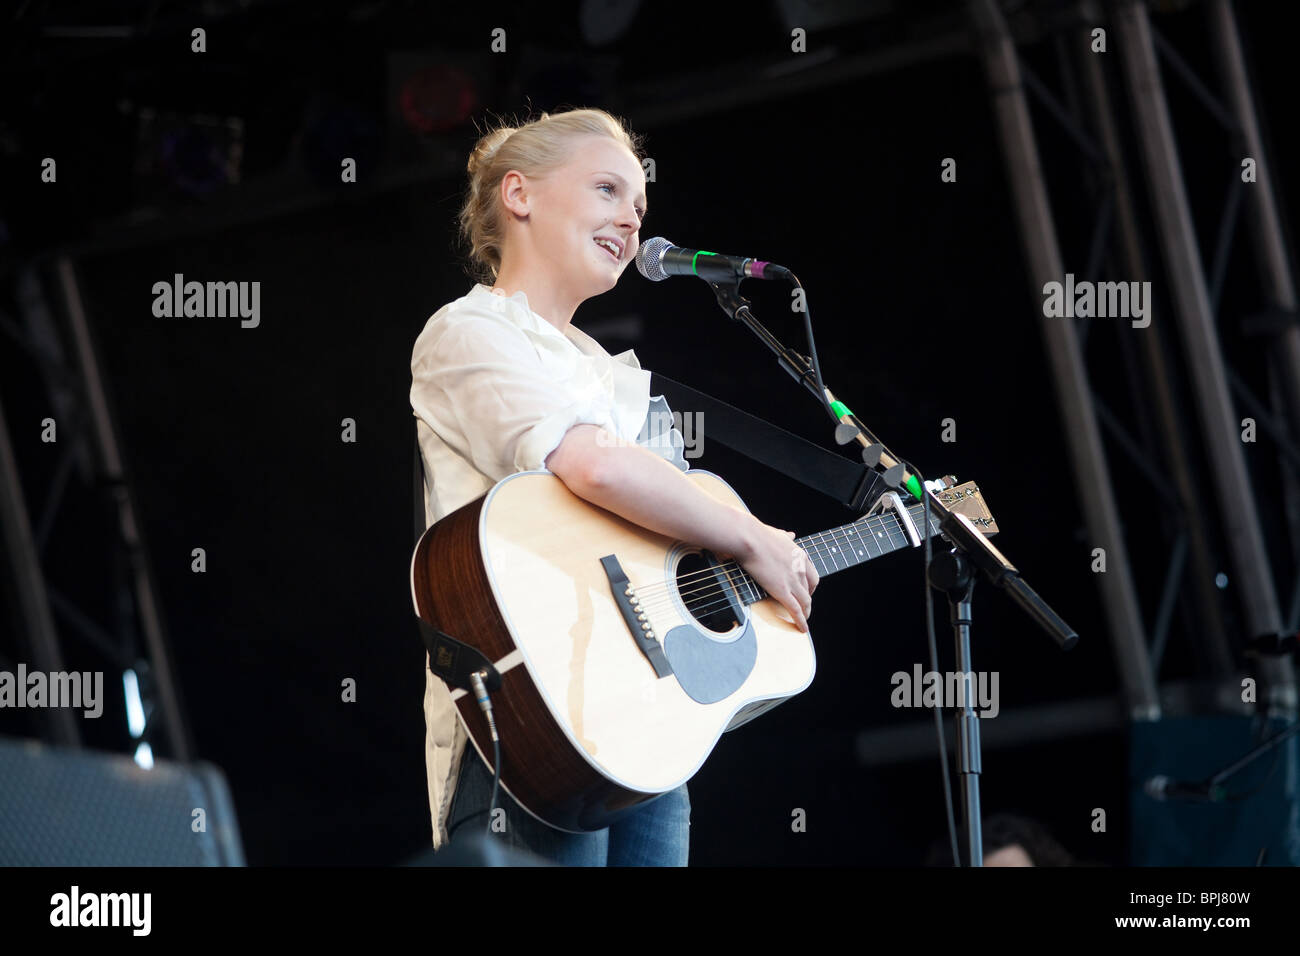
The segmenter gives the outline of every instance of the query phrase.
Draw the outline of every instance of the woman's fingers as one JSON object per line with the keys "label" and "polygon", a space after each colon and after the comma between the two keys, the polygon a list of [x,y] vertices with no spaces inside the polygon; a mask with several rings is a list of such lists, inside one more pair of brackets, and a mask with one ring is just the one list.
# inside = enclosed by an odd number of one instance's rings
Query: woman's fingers
{"label": "woman's fingers", "polygon": [[792,601],[787,602],[787,609],[802,631],[808,632],[808,619],[811,614],[811,599],[805,588],[795,588],[791,594]]}

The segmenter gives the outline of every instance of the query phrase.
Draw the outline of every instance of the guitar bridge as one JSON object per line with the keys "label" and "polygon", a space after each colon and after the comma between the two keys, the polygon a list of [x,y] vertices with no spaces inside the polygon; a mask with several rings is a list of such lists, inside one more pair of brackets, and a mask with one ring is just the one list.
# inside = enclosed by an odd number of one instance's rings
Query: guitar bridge
{"label": "guitar bridge", "polygon": [[670,676],[673,672],[652,628],[643,611],[639,600],[617,558],[612,554],[599,559],[609,580],[612,593],[633,638],[653,668],[658,678]]}

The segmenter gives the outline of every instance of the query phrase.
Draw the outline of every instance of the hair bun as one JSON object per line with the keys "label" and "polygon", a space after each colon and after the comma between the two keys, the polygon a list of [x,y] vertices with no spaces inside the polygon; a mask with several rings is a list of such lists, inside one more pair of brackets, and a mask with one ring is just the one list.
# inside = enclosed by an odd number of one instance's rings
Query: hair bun
{"label": "hair bun", "polygon": [[494,130],[481,138],[471,153],[468,163],[468,171],[471,175],[475,174],[479,167],[489,161],[495,154],[504,142],[516,131],[515,127],[504,126]]}

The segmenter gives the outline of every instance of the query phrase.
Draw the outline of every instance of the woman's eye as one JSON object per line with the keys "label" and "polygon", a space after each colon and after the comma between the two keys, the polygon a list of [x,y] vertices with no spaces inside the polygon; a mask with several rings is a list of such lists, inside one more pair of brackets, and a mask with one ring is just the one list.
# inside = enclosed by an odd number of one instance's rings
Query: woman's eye
{"label": "woman's eye", "polygon": [[[612,193],[616,192],[616,186],[613,184],[606,183],[604,184],[600,184],[596,187],[603,190],[607,189]],[[636,208],[635,210],[638,220],[643,220],[645,216],[645,209]]]}

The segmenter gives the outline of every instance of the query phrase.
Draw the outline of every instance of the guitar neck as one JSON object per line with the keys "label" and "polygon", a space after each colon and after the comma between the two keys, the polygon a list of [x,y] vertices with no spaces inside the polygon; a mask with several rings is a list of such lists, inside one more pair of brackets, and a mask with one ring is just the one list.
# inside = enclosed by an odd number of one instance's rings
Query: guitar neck
{"label": "guitar neck", "polygon": [[[818,533],[796,539],[796,543],[805,550],[821,578],[910,546],[910,541],[898,516],[893,511],[868,517]],[[721,563],[721,570],[737,582],[737,594],[748,605],[767,597],[767,592],[734,561]],[[924,527],[924,507],[921,502],[906,509],[919,533]],[[939,518],[932,509],[930,517],[929,538],[939,534]]]}

